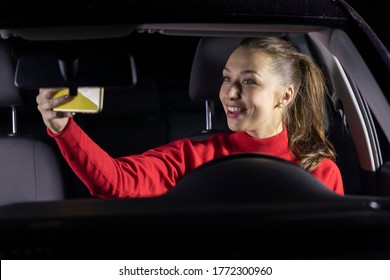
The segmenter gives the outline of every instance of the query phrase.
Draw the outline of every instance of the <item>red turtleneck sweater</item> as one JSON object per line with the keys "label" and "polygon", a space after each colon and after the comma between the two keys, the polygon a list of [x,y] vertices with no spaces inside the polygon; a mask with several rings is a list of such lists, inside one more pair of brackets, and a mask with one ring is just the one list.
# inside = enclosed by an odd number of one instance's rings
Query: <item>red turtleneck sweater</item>
{"label": "red turtleneck sweater", "polygon": [[[86,185],[92,195],[103,198],[116,197],[120,198],[131,197],[146,197],[157,196],[165,193],[175,185],[177,181],[190,171],[199,166],[216,158],[238,153],[256,152],[275,156],[295,163],[299,162],[288,147],[287,132],[285,128],[277,135],[264,139],[259,139],[251,136],[244,132],[226,133],[217,134],[202,141],[194,141],[188,138],[174,141],[165,145],[149,150],[139,155],[134,155],[118,158],[112,158],[85,134],[71,117],[65,129],[60,134],[53,134],[48,130],[49,135],[55,139],[63,155],[73,170]],[[329,188],[339,194],[343,194],[343,186],[340,172],[336,164],[329,159],[324,159],[312,173],[318,179]]]}

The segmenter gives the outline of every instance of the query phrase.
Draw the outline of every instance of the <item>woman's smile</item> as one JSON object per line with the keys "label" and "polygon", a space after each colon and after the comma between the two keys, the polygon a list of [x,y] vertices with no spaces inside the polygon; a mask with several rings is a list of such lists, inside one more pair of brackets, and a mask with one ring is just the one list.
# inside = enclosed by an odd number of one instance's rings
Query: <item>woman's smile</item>
{"label": "woman's smile", "polygon": [[244,113],[247,109],[243,107],[235,106],[226,106],[227,109],[226,112],[228,118],[237,118]]}

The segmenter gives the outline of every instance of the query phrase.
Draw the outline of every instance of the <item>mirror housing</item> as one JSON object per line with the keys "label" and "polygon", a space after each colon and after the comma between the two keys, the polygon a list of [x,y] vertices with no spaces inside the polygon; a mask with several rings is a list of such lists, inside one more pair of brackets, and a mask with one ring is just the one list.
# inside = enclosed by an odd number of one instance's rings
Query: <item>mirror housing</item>
{"label": "mirror housing", "polygon": [[135,86],[137,82],[137,75],[135,63],[132,55],[126,52],[108,53],[94,53],[89,53],[33,54],[23,54],[18,59],[15,74],[15,85],[20,88],[27,89],[51,88],[66,87],[70,88],[85,87],[124,88],[130,88]]}

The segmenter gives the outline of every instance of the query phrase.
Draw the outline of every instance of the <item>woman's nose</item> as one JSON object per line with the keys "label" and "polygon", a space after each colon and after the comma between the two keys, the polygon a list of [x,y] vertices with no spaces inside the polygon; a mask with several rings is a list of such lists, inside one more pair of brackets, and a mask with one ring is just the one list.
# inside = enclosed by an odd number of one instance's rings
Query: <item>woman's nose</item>
{"label": "woman's nose", "polygon": [[238,99],[240,96],[241,88],[239,87],[241,86],[236,83],[232,83],[230,87],[228,89],[227,88],[226,95],[228,99]]}

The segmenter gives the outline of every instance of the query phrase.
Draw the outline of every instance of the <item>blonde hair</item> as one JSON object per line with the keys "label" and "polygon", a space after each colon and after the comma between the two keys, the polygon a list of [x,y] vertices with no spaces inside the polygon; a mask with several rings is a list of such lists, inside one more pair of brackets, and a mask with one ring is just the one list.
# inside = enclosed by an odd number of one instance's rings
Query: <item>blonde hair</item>
{"label": "blonde hair", "polygon": [[257,37],[255,38],[246,38],[241,41],[240,47],[254,49],[261,51],[268,55],[272,58],[271,68],[274,73],[280,76],[284,86],[293,85],[295,94],[294,98],[287,106],[283,113],[282,119],[287,129],[289,141],[289,146],[296,157],[300,160],[299,165],[303,168],[309,171],[313,171],[324,158],[328,158],[335,160],[336,155],[332,144],[327,138],[325,134],[325,125],[324,121],[325,111],[325,98],[328,92],[325,78],[321,70],[315,62],[308,56],[299,52],[290,42],[277,37]]}

